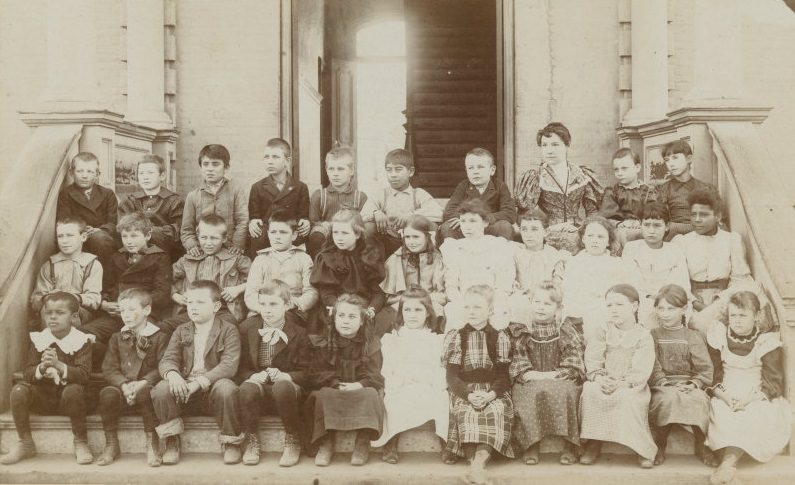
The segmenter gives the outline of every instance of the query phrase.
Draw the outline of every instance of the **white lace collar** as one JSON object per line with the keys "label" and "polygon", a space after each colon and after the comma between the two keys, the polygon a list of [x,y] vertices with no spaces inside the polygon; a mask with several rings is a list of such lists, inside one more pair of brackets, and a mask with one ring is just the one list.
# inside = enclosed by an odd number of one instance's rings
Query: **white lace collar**
{"label": "white lace collar", "polygon": [[74,354],[84,347],[87,342],[95,343],[96,336],[84,333],[72,327],[67,335],[63,338],[59,339],[54,336],[49,328],[39,332],[30,332],[30,338],[38,352],[42,352],[55,343],[65,354],[70,355]]}

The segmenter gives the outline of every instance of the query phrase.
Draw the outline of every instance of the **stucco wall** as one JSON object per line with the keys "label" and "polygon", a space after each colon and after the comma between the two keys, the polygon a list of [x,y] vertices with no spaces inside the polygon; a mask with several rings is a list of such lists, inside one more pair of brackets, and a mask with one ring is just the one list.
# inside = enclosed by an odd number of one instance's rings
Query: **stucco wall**
{"label": "stucco wall", "polygon": [[263,176],[261,168],[262,147],[268,138],[280,135],[280,0],[242,0],[231,2],[221,2],[210,0],[177,2],[177,118],[180,135],[177,145],[177,185],[180,192],[184,193],[197,186],[201,179],[197,165],[197,155],[204,145],[214,143],[224,144],[231,153],[231,177],[247,187]]}
{"label": "stucco wall", "polygon": [[516,171],[517,177],[529,167],[538,164],[540,156],[535,141],[535,132],[550,121],[562,121],[572,133],[572,143],[569,154],[570,162],[589,165],[607,181],[611,154],[618,144],[614,129],[618,126],[618,17],[617,2],[613,0],[566,0],[551,2],[540,0],[515,0],[516,72],[515,76],[516,96]]}

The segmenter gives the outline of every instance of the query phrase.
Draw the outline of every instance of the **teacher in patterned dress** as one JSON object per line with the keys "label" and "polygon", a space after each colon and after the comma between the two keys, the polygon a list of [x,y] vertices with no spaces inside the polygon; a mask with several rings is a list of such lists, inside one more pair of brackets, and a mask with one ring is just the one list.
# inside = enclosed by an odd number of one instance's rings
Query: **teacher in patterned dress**
{"label": "teacher in patterned dress", "polygon": [[546,237],[546,243],[558,249],[565,249],[574,254],[579,250],[579,238],[578,229],[584,217],[598,212],[604,190],[596,175],[590,168],[571,164],[568,160],[568,152],[571,141],[570,131],[561,123],[553,121],[537,132],[536,139],[542,155],[542,161],[539,167],[529,169],[521,176],[514,190],[514,195],[520,212],[538,207],[548,216],[550,225]]}

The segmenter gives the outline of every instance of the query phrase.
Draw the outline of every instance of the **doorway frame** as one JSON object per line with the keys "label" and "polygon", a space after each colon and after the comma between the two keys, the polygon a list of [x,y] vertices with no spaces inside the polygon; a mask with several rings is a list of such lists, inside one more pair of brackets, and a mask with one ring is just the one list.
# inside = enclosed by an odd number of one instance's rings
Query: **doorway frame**
{"label": "doorway frame", "polygon": [[[515,107],[515,0],[496,0],[497,64],[497,97],[502,101],[497,103],[498,131],[498,139],[501,153],[496,156],[503,161],[503,180],[512,189],[515,181],[515,142],[516,138]],[[300,122],[293,114],[294,104],[294,94],[297,90],[294,73],[297,63],[294,54],[292,32],[292,10],[291,0],[281,0],[280,5],[281,34],[280,39],[280,136],[294,145],[293,160],[294,173],[299,174],[300,154],[292,134],[299,132],[294,124]]]}

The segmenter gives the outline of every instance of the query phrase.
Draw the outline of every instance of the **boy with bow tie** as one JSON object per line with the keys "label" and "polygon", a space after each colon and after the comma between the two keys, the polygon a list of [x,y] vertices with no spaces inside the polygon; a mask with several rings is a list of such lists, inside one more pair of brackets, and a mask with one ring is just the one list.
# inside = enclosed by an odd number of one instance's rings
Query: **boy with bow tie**
{"label": "boy with bow tie", "polygon": [[241,340],[241,361],[236,380],[240,383],[239,392],[241,418],[246,432],[246,438],[242,462],[247,465],[256,465],[260,459],[260,445],[258,437],[258,419],[261,414],[276,412],[282,420],[285,430],[284,447],[279,466],[294,466],[299,461],[301,449],[299,405],[302,401],[305,372],[305,364],[300,357],[307,355],[308,338],[295,312],[287,312],[291,299],[289,285],[279,280],[270,280],[258,290],[258,315],[252,316],[239,325]]}
{"label": "boy with bow tie", "polygon": [[151,312],[152,296],[148,291],[136,288],[131,288],[121,292],[118,299],[119,311],[124,327],[110,338],[107,352],[102,365],[103,376],[109,385],[101,390],[99,396],[99,412],[101,416],[106,440],[104,449],[97,463],[99,465],[109,465],[121,454],[117,434],[119,415],[133,411],[141,412],[146,439],[147,465],[158,466],[163,462],[155,432],[157,421],[150,395],[152,389],[160,380],[158,369],[158,363],[162,357],[168,344],[168,336],[148,319]]}

